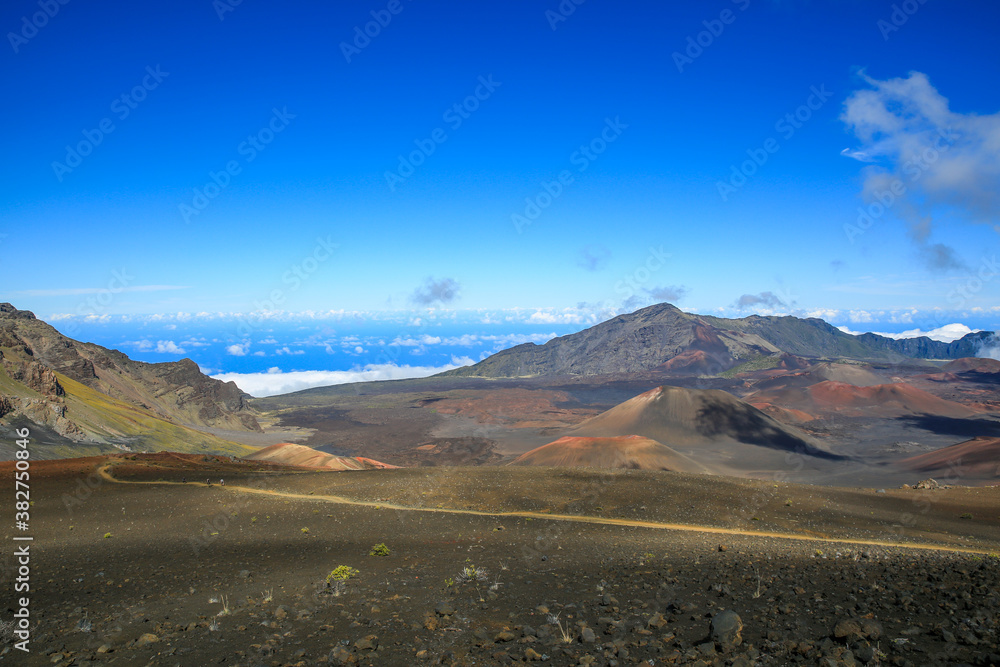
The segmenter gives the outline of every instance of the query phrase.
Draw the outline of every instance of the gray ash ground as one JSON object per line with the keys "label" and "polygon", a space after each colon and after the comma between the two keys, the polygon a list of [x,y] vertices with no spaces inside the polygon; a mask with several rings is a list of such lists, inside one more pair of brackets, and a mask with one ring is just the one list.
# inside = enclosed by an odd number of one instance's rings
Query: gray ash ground
{"label": "gray ash ground", "polygon": [[[60,498],[76,487],[74,475],[39,479],[32,610],[37,623],[29,657],[5,648],[0,661],[20,665],[239,665],[243,666],[382,665],[498,665],[529,662],[544,665],[981,665],[1000,664],[1000,558],[990,555],[663,530],[527,518],[402,511],[242,493],[216,486],[103,483],[70,513]],[[325,579],[339,564],[356,568],[357,574],[341,584]],[[368,555],[378,542],[391,548],[388,556]],[[304,489],[314,482],[314,475],[304,475]],[[297,476],[275,486],[299,484]]]}

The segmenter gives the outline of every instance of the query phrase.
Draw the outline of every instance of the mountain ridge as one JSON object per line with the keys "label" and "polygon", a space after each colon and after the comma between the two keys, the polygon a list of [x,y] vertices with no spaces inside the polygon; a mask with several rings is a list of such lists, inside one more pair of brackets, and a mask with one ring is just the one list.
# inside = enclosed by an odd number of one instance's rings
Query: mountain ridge
{"label": "mountain ridge", "polygon": [[444,372],[438,376],[499,377],[522,377],[568,375],[593,375],[658,371],[711,375],[726,371],[752,360],[784,354],[823,359],[846,358],[870,361],[897,362],[909,359],[955,359],[974,356],[984,344],[994,336],[993,332],[972,333],[953,343],[943,343],[925,337],[897,340],[873,334],[853,335],[845,333],[821,319],[752,315],[738,320],[686,313],[671,304],[662,303],[617,316],[576,333],[555,338],[542,345],[526,343],[499,352],[473,365]]}
{"label": "mountain ridge", "polygon": [[61,439],[60,452],[76,443],[82,447],[108,445],[125,448],[148,441],[162,446],[177,438],[198,451],[245,453],[245,447],[197,430],[209,427],[243,431],[262,431],[245,393],[232,382],[226,383],[204,375],[191,359],[151,364],[131,359],[122,352],[70,339],[29,311],[19,310],[9,303],[0,303],[0,418],[7,422],[24,419],[49,429]]}

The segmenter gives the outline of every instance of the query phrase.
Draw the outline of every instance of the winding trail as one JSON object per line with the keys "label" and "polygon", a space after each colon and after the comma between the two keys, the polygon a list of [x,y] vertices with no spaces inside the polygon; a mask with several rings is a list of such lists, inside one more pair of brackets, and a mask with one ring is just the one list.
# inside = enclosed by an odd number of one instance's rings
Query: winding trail
{"label": "winding trail", "polygon": [[194,482],[121,480],[108,473],[113,464],[106,464],[97,469],[98,474],[107,481],[123,484],[173,485],[211,487],[228,491],[327,503],[403,511],[495,517],[527,518],[556,521],[701,533],[781,539],[833,544],[885,547],[982,555],[992,555],[997,553],[996,549],[982,549],[927,543],[908,543],[874,540],[870,540],[760,531],[615,518],[607,518],[582,515],[559,514],[525,511],[495,512],[469,509],[414,507],[383,502],[361,501],[334,495],[311,495],[232,485],[223,486]]}

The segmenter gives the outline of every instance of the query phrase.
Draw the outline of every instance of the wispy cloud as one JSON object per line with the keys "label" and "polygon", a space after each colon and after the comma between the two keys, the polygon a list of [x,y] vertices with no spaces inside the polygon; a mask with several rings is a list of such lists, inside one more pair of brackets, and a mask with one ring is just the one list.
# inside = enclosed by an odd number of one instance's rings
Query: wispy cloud
{"label": "wispy cloud", "polygon": [[589,245],[579,250],[576,262],[579,267],[592,272],[601,270],[607,266],[612,254],[608,248],[598,245]]}
{"label": "wispy cloud", "polygon": [[743,310],[754,307],[761,306],[771,309],[787,308],[789,304],[787,304],[779,297],[771,291],[767,291],[757,294],[745,294],[739,297],[733,305],[738,309]]}
{"label": "wispy cloud", "polygon": [[907,77],[880,80],[861,74],[869,88],[856,91],[847,98],[841,120],[855,133],[861,144],[857,150],[847,150],[842,154],[874,164],[864,170],[863,196],[869,201],[893,201],[892,207],[909,224],[911,233],[919,242],[925,242],[932,230],[933,216],[939,207],[948,207],[949,211],[963,213],[971,220],[992,223],[1000,216],[1000,113],[986,115],[952,112],[948,100],[932,86],[926,74],[912,71]]}
{"label": "wispy cloud", "polygon": [[939,243],[923,245],[919,251],[921,257],[927,267],[934,271],[943,272],[951,270],[959,270],[968,268],[965,262],[959,258],[955,250],[949,246]]}

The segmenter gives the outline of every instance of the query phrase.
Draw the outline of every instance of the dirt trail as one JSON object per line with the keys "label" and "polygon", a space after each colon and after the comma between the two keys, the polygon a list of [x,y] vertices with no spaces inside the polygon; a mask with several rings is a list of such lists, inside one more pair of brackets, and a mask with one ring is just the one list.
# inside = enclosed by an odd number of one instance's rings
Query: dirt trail
{"label": "dirt trail", "polygon": [[581,515],[554,514],[526,511],[496,512],[451,508],[434,508],[406,506],[383,502],[361,501],[333,495],[310,495],[231,485],[225,486],[194,482],[124,480],[116,478],[107,471],[114,465],[107,464],[100,467],[97,471],[102,478],[115,483],[215,487],[228,491],[272,496],[310,501],[404,511],[498,517],[526,518],[605,525],[727,535],[794,540],[812,542],[900,548],[933,551],[987,555],[994,554],[996,550],[980,549],[923,543],[911,543],[818,536],[813,535],[756,531],[686,524],[679,524],[616,518],[607,518]]}

